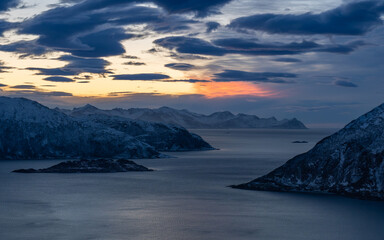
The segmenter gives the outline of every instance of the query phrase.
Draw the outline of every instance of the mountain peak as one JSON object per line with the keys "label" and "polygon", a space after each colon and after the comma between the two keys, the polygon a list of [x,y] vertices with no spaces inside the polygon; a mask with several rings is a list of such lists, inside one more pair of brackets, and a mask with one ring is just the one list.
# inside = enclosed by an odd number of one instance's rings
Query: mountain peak
{"label": "mountain peak", "polygon": [[17,120],[25,122],[47,122],[56,123],[61,119],[63,114],[57,111],[52,111],[48,107],[44,106],[39,103],[35,101],[23,98],[0,97],[0,119],[10,119]]}
{"label": "mountain peak", "polygon": [[90,104],[87,104],[82,107],[75,108],[72,110],[79,110],[86,111],[84,110],[88,111],[95,110],[99,110],[98,108]]}
{"label": "mountain peak", "polygon": [[229,111],[223,111],[219,112],[216,112],[211,114],[210,116],[223,117],[234,117],[235,115]]}
{"label": "mountain peak", "polygon": [[170,107],[164,106],[161,107],[157,109],[163,111],[176,111],[174,110],[178,111],[177,110]]}
{"label": "mountain peak", "polygon": [[88,104],[88,105],[73,110],[65,113],[72,116],[84,116],[97,114],[122,117],[131,119],[142,120],[152,122],[159,122],[169,124],[173,124],[187,128],[195,129],[202,128],[250,128],[265,128],[300,129],[306,129],[305,125],[296,119],[290,120],[288,119],[279,121],[275,118],[260,118],[254,115],[240,114],[235,115],[229,111],[216,112],[208,115],[192,112],[185,109],[180,110],[165,106],[158,108],[128,108],[130,109],[115,108],[111,110],[102,110]]}

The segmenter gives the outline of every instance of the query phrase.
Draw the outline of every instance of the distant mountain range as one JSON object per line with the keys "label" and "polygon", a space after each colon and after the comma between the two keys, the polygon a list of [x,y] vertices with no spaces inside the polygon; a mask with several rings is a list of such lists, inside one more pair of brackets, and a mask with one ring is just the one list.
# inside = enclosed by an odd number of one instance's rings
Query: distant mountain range
{"label": "distant mountain range", "polygon": [[214,149],[198,135],[189,132],[184,128],[170,124],[154,123],[103,114],[82,115],[79,113],[74,116],[69,116],[60,111],[48,108],[36,102],[23,98],[16,98],[0,97],[0,159],[39,159],[88,157],[92,158],[99,157],[152,158],[164,156],[158,151],[174,151],[205,150]]}
{"label": "distant mountain range", "polygon": [[314,148],[303,154],[296,156],[280,167],[266,175],[258,178],[248,183],[232,186],[236,188],[256,190],[279,191],[312,192],[333,193],[365,199],[384,200],[384,103],[376,108],[348,124],[346,127],[334,134],[321,140]]}
{"label": "distant mountain range", "polygon": [[167,107],[162,107],[157,109],[141,108],[135,108],[125,109],[117,108],[110,110],[102,110],[90,105],[86,105],[86,106],[69,110],[57,109],[69,115],[74,117],[95,114],[99,114],[140,120],[152,122],[156,122],[168,124],[175,124],[190,129],[205,129],[212,128],[216,129],[237,128],[265,128],[288,129],[306,129],[306,126],[301,122],[295,118],[291,119],[284,119],[280,121],[273,117],[269,118],[260,118],[254,115],[240,114],[235,115],[232,113],[227,111],[214,113],[209,115],[205,115],[191,112],[187,110],[178,110]]}

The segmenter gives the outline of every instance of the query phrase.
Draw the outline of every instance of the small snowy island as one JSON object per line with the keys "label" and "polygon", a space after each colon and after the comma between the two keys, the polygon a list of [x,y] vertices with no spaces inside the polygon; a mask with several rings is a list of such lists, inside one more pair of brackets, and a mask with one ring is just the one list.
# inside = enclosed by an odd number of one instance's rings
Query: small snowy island
{"label": "small snowy island", "polygon": [[347,126],[334,134],[321,140],[316,146],[306,153],[296,156],[280,167],[269,173],[250,182],[238,185],[230,186],[234,188],[267,191],[306,192],[331,193],[363,199],[380,200],[384,200],[384,103],[376,108],[348,124]]}
{"label": "small snowy island", "polygon": [[114,173],[118,172],[141,171],[154,171],[151,169],[149,169],[132,161],[124,159],[100,159],[94,160],[80,159],[82,160],[68,161],[62,162],[48,168],[42,169],[21,169],[15,170],[12,172],[21,173]]}

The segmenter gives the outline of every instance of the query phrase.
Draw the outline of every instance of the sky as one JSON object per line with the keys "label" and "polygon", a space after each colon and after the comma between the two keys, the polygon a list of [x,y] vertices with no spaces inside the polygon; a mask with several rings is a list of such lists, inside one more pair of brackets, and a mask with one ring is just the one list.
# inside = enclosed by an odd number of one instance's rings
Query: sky
{"label": "sky", "polygon": [[51,107],[73,108],[89,103],[104,109],[140,107],[152,108],[166,106],[203,113],[228,110],[237,113],[255,114],[261,117],[298,118],[310,127],[341,127],[360,115],[384,102],[384,27],[384,1],[328,0],[318,1],[302,0],[79,0],[0,0],[0,95],[4,96],[29,98]]}

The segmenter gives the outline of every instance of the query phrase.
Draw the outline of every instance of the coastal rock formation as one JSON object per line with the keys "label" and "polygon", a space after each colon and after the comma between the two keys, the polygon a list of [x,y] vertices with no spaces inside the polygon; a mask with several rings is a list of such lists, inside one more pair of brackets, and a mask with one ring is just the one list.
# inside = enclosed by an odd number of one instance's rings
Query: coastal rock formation
{"label": "coastal rock formation", "polygon": [[141,171],[154,171],[147,168],[132,161],[124,159],[116,159],[118,160],[110,159],[103,159],[91,160],[81,159],[83,160],[72,161],[68,161],[62,162],[51,167],[43,169],[21,169],[15,170],[12,172],[21,173],[113,173],[118,172]]}
{"label": "coastal rock formation", "polygon": [[364,199],[384,200],[384,104],[383,104],[353,121],[341,130],[317,143],[315,147],[306,153],[296,156],[280,167],[266,175],[247,183],[233,186],[235,188],[256,190],[277,191],[312,192],[331,193]]}

